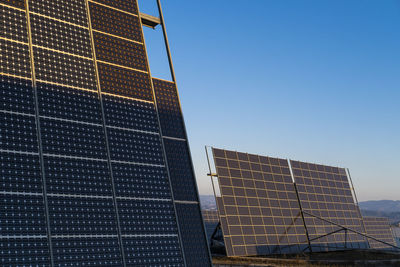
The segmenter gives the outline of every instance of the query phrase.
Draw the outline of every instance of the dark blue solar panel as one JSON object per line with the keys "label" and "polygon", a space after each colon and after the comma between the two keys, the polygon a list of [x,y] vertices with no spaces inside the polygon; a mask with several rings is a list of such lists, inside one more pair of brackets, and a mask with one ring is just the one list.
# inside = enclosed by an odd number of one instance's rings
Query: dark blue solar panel
{"label": "dark blue solar panel", "polygon": [[189,156],[189,152],[187,148],[187,143],[184,141],[179,141],[168,139],[164,139],[165,152],[166,152],[172,187],[175,200],[198,201],[197,193],[195,187],[195,182],[193,174],[192,167]]}
{"label": "dark blue solar panel", "polygon": [[204,232],[201,215],[200,211],[199,204],[184,204],[176,203],[176,208],[181,235],[187,266],[194,267],[212,266],[209,258],[207,241]]}
{"label": "dark blue solar panel", "polygon": [[183,119],[180,107],[179,101],[175,84],[173,82],[169,82],[157,79],[153,79],[153,83],[156,97],[158,110],[162,132],[163,136],[167,136],[181,138],[185,139],[185,132],[183,123]]}
{"label": "dark blue solar panel", "polygon": [[92,123],[98,124],[102,124],[102,119],[101,108],[98,93],[81,90],[72,89],[64,87],[46,84],[42,83],[38,83],[37,86],[39,109],[39,114],[42,116],[46,116]]}
{"label": "dark blue solar panel", "polygon": [[0,200],[0,236],[27,235],[46,235],[46,224],[43,195],[24,195],[2,194]]}
{"label": "dark blue solar panel", "polygon": [[112,196],[112,190],[110,174],[107,162],[103,161],[61,158],[57,157],[48,157],[44,157],[45,172],[47,184],[47,192],[50,193],[74,194]]}
{"label": "dark blue solar panel", "polygon": [[[26,17],[25,12],[18,10],[5,6],[0,6],[0,28],[2,29],[1,33],[3,37],[14,40],[27,43],[28,39]],[[24,1],[21,1],[22,7],[24,6]],[[10,3],[10,1],[6,1],[6,3]],[[4,3],[4,1],[1,2]]]}
{"label": "dark blue solar panel", "polygon": [[125,254],[127,266],[184,266],[182,256],[181,249],[179,243],[178,236],[168,236],[162,237],[158,236],[154,237],[148,236],[150,237],[141,237],[123,238],[123,243]]}
{"label": "dark blue solar panel", "polygon": [[177,234],[177,229],[172,201],[137,200],[128,200],[118,199],[118,209],[122,234],[137,234],[141,233],[152,234]]}
{"label": "dark blue solar panel", "polygon": [[44,153],[58,154],[72,156],[99,158],[106,159],[106,148],[103,127],[56,120],[42,118],[41,123],[43,150]]}
{"label": "dark blue solar panel", "polygon": [[20,115],[5,113],[1,113],[0,120],[0,149],[13,150],[28,152],[38,152],[35,117],[31,116]]}
{"label": "dark blue solar panel", "polygon": [[153,104],[111,96],[103,95],[103,104],[105,112],[106,124],[112,126],[132,129],[153,132],[159,132],[158,128],[157,115]]}
{"label": "dark blue solar panel", "polygon": [[167,174],[165,168],[139,165],[116,163],[112,164],[114,182],[117,196],[147,198],[159,198],[163,199],[167,198],[171,198],[170,186],[169,186]]}
{"label": "dark blue solar panel", "polygon": [[164,164],[163,161],[161,143],[158,135],[131,131],[127,130],[124,130],[109,128],[107,129],[108,135],[108,140],[110,148],[111,159],[115,160],[151,164],[157,164],[159,165]]}
{"label": "dark blue solar panel", "polygon": [[42,181],[40,169],[39,155],[28,155],[11,153],[1,152],[0,155],[0,191],[27,192],[42,193]]}
{"label": "dark blue solar panel", "polygon": [[22,238],[15,238],[11,239],[0,239],[0,266],[39,266],[43,267],[50,266],[48,242],[47,238]]}
{"label": "dark blue solar panel", "polygon": [[48,196],[49,213],[51,230],[52,235],[103,234],[117,234],[117,229],[115,211],[112,198],[95,198]]}
{"label": "dark blue solar panel", "polygon": [[121,260],[121,254],[117,237],[113,238],[92,238],[87,237],[83,238],[53,238],[52,241],[55,266],[119,266],[117,267],[123,266]]}
{"label": "dark blue solar panel", "polygon": [[0,109],[5,110],[23,113],[35,114],[34,105],[34,94],[31,81],[22,79],[11,78],[4,76],[0,76]]}

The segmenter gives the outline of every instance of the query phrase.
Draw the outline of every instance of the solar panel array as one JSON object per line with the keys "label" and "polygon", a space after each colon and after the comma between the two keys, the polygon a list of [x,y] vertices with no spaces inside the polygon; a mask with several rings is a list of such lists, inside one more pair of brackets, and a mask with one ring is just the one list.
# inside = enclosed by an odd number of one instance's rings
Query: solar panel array
{"label": "solar panel array", "polygon": [[[174,117],[162,115],[158,110],[162,109],[163,101],[156,101],[158,91],[167,86],[155,84],[150,76],[142,29],[136,1],[82,0],[0,0],[0,192],[1,198],[0,223],[0,265],[27,266],[86,265],[123,266],[156,265],[184,266],[208,266],[210,262],[194,177],[191,167],[191,160],[183,124],[175,83],[169,82],[166,91],[173,91],[168,101],[175,103]],[[165,125],[180,125],[168,131],[164,131]],[[167,139],[169,133],[179,139]]]}
{"label": "solar panel array", "polygon": [[[365,233],[362,222],[362,218],[359,209],[355,204],[350,186],[345,169],[334,167],[295,161],[291,160],[291,164],[295,181],[297,185],[299,196],[303,210],[312,214],[323,218],[340,225],[344,226],[362,233]],[[330,250],[348,248],[368,248],[367,240],[362,236],[354,233],[340,231],[340,232],[324,237],[317,239],[312,242],[313,250]],[[318,218],[305,214],[305,220],[310,235],[310,239],[313,239],[340,229],[340,228]]]}
{"label": "solar panel array", "polygon": [[301,216],[299,205],[287,160],[267,157],[213,148],[213,154],[222,198],[217,198],[217,204],[226,248],[228,256],[252,255],[282,253],[296,253],[307,247],[307,242],[304,225]]}
{"label": "solar panel array", "polygon": [[[273,158],[213,148],[213,155],[221,197],[217,197],[217,205],[226,248],[228,256],[255,255],[282,253],[294,253],[307,250],[309,240],[313,251],[329,251],[341,249],[362,248],[368,248],[368,241],[361,235],[349,231],[345,232],[342,227],[333,225],[337,224],[365,234],[362,218],[358,207],[355,203],[345,169],[284,159]],[[301,215],[301,208],[304,212],[304,221]],[[306,229],[309,237],[307,240]]]}
{"label": "solar panel array", "polygon": [[[396,244],[393,233],[390,224],[389,219],[384,217],[373,217],[367,216],[363,217],[365,228],[368,235],[373,237],[377,239],[393,245],[397,245]],[[374,249],[391,249],[392,247],[383,243],[377,241],[372,239],[368,239],[370,247]]]}

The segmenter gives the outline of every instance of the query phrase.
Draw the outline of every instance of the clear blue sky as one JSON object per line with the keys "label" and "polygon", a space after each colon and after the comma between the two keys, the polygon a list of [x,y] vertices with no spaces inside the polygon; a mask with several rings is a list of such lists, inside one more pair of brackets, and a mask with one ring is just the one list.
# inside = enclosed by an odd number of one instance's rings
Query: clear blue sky
{"label": "clear blue sky", "polygon": [[[180,95],[199,187],[201,194],[212,194],[204,149],[206,145],[247,152],[350,168],[359,200],[389,199],[400,200],[400,0],[355,1],[350,0],[312,1],[265,0],[251,1],[223,0],[193,1],[163,0],[163,7]],[[152,74],[157,77],[168,78],[167,60],[161,45],[162,37],[159,31],[146,30]],[[154,0],[140,0],[141,10],[153,14]]]}

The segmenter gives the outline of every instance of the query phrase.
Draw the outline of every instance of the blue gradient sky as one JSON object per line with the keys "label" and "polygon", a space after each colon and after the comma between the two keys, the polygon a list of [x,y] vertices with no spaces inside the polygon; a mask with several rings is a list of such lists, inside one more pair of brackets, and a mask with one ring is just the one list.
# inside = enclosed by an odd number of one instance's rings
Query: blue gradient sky
{"label": "blue gradient sky", "polygon": [[[204,149],[206,145],[247,152],[319,163],[349,168],[360,200],[387,199],[400,200],[400,0],[371,1],[366,0],[296,1],[239,1],[235,0],[193,1],[163,0],[163,7],[179,90],[197,176],[200,194],[212,194]],[[168,78],[168,69],[166,56],[162,48],[162,35],[159,31],[146,30],[145,37],[149,47],[151,70],[154,77]],[[154,0],[140,0],[141,11],[154,14]]]}

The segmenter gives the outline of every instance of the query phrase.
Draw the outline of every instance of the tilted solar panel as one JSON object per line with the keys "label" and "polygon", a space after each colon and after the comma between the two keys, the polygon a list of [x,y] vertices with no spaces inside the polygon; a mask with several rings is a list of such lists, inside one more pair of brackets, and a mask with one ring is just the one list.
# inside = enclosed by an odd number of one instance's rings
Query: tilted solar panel
{"label": "tilted solar panel", "polygon": [[300,251],[308,245],[304,226],[301,216],[299,205],[287,160],[212,148],[221,195],[217,202],[226,249],[228,256],[255,255],[261,255],[279,253],[295,253]]}

